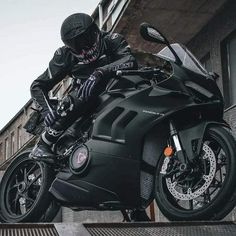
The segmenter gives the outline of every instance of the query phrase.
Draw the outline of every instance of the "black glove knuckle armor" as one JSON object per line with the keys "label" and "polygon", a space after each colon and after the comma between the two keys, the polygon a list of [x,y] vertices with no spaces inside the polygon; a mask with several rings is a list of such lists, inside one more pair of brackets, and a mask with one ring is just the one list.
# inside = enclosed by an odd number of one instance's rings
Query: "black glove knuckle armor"
{"label": "black glove knuckle armor", "polygon": [[73,98],[69,95],[65,97],[59,102],[57,109],[57,114],[61,116],[62,117],[66,116],[68,113],[73,111],[74,107],[74,103]]}

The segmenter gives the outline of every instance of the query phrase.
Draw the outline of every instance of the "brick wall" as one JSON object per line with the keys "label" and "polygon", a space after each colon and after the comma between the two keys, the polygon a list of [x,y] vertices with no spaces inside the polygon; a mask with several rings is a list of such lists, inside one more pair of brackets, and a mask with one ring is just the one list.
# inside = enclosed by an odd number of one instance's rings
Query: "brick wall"
{"label": "brick wall", "polygon": [[202,58],[209,53],[213,71],[220,75],[220,79],[218,80],[218,84],[222,92],[223,90],[222,70],[221,51],[221,44],[224,39],[231,33],[236,29],[236,13],[235,15],[236,7],[236,1],[232,0],[229,0],[222,8],[220,12],[188,43],[187,47],[195,54],[197,58],[201,59]]}
{"label": "brick wall", "polygon": [[[0,139],[1,152],[0,153],[0,164],[7,160],[5,159],[11,157],[18,151],[20,147],[23,147],[32,136],[23,129],[23,127],[26,122],[29,118],[32,111],[31,106],[31,102],[28,102],[19,112],[15,117],[15,119],[13,122],[9,122],[9,125],[1,130]],[[8,140],[8,145],[6,144],[6,140]],[[6,155],[6,150],[8,153],[7,157]]]}

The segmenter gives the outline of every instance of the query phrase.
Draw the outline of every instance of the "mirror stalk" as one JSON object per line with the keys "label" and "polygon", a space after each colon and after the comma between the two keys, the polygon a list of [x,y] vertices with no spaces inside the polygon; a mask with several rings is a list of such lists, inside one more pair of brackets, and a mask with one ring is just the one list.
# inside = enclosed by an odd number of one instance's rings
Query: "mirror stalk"
{"label": "mirror stalk", "polygon": [[175,51],[171,46],[167,40],[168,43],[167,46],[173,54],[176,60],[176,64],[180,66],[182,65],[182,62],[179,57]]}

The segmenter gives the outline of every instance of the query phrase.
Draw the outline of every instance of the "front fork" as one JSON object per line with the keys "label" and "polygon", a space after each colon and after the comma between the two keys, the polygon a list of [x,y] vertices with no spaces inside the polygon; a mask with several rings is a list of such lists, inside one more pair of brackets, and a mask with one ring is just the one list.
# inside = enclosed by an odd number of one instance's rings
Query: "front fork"
{"label": "front fork", "polygon": [[184,151],[182,147],[181,142],[179,138],[178,133],[172,121],[171,120],[169,124],[170,130],[170,134],[173,141],[175,147],[176,153],[175,153],[178,159],[181,163],[186,164],[187,160],[186,161],[186,156],[184,155]]}
{"label": "front fork", "polygon": [[164,150],[165,158],[162,167],[160,174],[167,174],[168,165],[170,161],[171,158],[173,158],[173,155],[177,158],[180,164],[179,167],[181,171],[185,171],[187,168],[187,160],[182,147],[181,141],[180,141],[178,133],[172,121],[171,120],[169,124],[170,132],[170,143],[173,143],[174,145],[174,147],[171,146],[171,144],[169,144],[167,148],[165,149],[170,148],[173,150],[175,150],[169,155],[168,156]]}

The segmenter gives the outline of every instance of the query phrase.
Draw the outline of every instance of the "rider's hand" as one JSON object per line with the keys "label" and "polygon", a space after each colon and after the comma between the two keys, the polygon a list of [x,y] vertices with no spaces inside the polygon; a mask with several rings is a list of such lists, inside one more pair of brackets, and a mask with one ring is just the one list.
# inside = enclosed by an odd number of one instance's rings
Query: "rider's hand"
{"label": "rider's hand", "polygon": [[53,111],[48,111],[46,115],[45,114],[44,122],[45,126],[49,127],[53,125],[57,120],[60,116],[58,114],[56,111],[52,110]]}
{"label": "rider's hand", "polygon": [[78,97],[83,101],[87,101],[92,94],[95,87],[98,82],[102,79],[103,75],[102,71],[98,70],[97,70],[92,74],[91,74],[89,78],[83,83],[78,92]]}

